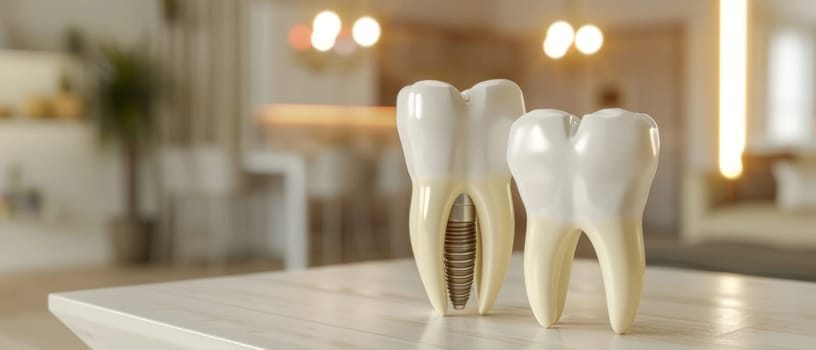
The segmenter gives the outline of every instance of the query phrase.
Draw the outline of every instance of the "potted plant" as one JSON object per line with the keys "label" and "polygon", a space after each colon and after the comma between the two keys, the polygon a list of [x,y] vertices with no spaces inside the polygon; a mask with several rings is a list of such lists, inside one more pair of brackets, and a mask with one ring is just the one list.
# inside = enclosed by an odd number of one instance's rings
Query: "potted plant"
{"label": "potted plant", "polygon": [[102,141],[116,146],[121,154],[123,178],[123,215],[113,220],[110,226],[115,255],[118,261],[129,263],[145,262],[149,260],[155,225],[140,213],[141,174],[143,157],[150,147],[154,132],[155,107],[159,86],[155,67],[144,54],[144,50],[126,49],[115,46],[105,46],[98,51],[96,69],[96,78],[94,90],[96,106],[95,123]]}

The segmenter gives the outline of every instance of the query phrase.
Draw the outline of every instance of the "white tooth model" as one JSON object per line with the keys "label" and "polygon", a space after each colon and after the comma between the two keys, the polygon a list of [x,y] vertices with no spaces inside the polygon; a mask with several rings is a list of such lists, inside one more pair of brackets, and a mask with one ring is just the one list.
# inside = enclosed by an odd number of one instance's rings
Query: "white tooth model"
{"label": "white tooth model", "polygon": [[506,160],[508,131],[513,121],[524,112],[522,92],[516,84],[507,80],[488,80],[480,83],[461,93],[449,84],[437,81],[420,81],[399,91],[397,106],[397,126],[413,187],[410,214],[410,238],[418,270],[431,303],[437,312],[443,315],[447,314],[446,283],[444,267],[445,232],[449,214],[455,199],[462,193],[471,197],[478,219],[478,232],[475,262],[475,281],[479,313],[483,314],[489,311],[501,287],[512,252],[514,225],[510,188],[510,174]]}
{"label": "white tooth model", "polygon": [[528,219],[524,257],[524,270],[527,293],[535,317],[542,326],[550,327],[560,318],[564,305],[575,247],[582,230],[587,234],[595,249],[602,271],[610,322],[614,332],[621,334],[626,332],[634,320],[641,296],[644,271],[644,257],[642,231],[642,216],[656,168],[659,150],[658,126],[649,116],[618,109],[603,109],[579,119],[565,112],[554,110],[537,110],[529,112],[515,122],[510,131],[507,160],[526,208]]}

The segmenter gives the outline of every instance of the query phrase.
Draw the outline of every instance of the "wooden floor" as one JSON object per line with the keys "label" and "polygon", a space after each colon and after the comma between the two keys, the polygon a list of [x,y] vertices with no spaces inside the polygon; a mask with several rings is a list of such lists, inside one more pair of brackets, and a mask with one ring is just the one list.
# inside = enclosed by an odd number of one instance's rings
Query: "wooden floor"
{"label": "wooden floor", "polygon": [[222,266],[205,266],[199,265],[147,267],[96,267],[76,268],[18,274],[0,274],[0,349],[26,350],[31,349],[58,349],[62,350],[87,349],[82,342],[54,317],[47,311],[47,294],[53,292],[158,282],[175,280],[276,270],[281,268],[281,264],[276,262],[228,263]]}

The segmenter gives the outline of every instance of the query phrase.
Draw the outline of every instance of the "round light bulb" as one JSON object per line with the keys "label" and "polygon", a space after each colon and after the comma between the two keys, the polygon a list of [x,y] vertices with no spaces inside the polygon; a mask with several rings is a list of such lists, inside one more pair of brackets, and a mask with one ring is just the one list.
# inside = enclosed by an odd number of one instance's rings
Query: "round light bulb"
{"label": "round light bulb", "polygon": [[575,43],[578,50],[587,55],[595,54],[603,45],[603,35],[599,28],[593,25],[584,25],[577,31],[575,38]]}
{"label": "round light bulb", "polygon": [[564,45],[548,37],[543,41],[542,45],[544,53],[549,57],[553,59],[559,59],[565,55],[568,51],[569,45]]}
{"label": "round light bulb", "polygon": [[574,31],[571,25],[564,21],[556,21],[550,25],[547,31],[547,35],[543,43],[543,49],[546,55],[554,59],[560,58],[564,56],[572,44],[574,37]]}
{"label": "round light bulb", "polygon": [[364,47],[369,47],[375,44],[379,40],[381,33],[380,25],[376,20],[367,16],[365,16],[358,19],[354,24],[352,30],[352,35],[357,44]]}
{"label": "round light bulb", "polygon": [[340,32],[342,25],[340,18],[336,13],[330,10],[324,10],[316,15],[312,25],[314,33],[318,33],[319,36],[324,37],[336,37]]}
{"label": "round light bulb", "polygon": [[311,35],[311,43],[312,47],[318,51],[323,52],[329,51],[335,44],[336,36],[330,36],[322,35],[317,31],[313,31]]}

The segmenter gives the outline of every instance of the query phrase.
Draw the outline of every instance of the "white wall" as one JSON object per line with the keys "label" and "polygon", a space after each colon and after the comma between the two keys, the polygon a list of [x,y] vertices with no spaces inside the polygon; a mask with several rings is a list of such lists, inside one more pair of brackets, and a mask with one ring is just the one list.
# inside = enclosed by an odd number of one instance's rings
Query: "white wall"
{"label": "white wall", "polygon": [[37,188],[45,197],[51,215],[55,215],[58,221],[81,222],[103,224],[120,206],[119,164],[115,153],[101,149],[91,128],[87,123],[78,122],[17,120],[0,121],[0,171],[5,172],[8,166],[16,165],[22,169],[24,186]]}
{"label": "white wall", "polygon": [[83,84],[84,73],[80,63],[63,54],[56,53],[13,50],[6,50],[0,49],[0,103],[13,109],[18,109],[30,96],[54,96],[60,89],[60,77],[64,74],[75,83],[79,85]]}
{"label": "white wall", "polygon": [[[102,223],[119,207],[118,161],[116,155],[100,150],[92,123],[73,121],[53,121],[33,120],[16,116],[11,120],[0,120],[0,191],[5,183],[2,178],[8,167],[14,165],[20,167],[23,173],[24,186],[38,188],[47,197],[46,202],[65,220]],[[77,63],[63,54],[42,52],[0,50],[0,102],[16,110],[32,95],[51,96],[57,94],[61,72],[67,68],[80,74]]]}
{"label": "white wall", "polygon": [[64,33],[68,28],[75,27],[88,35],[92,41],[113,42],[129,46],[145,42],[151,28],[156,28],[161,19],[158,0],[0,0],[0,21],[7,32],[7,41],[15,48],[52,51],[63,48]]}

